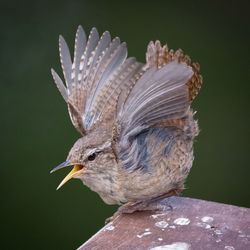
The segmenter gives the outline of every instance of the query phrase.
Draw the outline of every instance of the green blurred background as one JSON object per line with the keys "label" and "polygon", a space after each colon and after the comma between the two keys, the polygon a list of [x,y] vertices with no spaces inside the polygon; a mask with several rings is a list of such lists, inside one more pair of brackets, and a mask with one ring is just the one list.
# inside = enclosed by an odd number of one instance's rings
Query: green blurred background
{"label": "green blurred background", "polygon": [[201,132],[195,144],[195,162],[187,183],[187,189],[183,195],[209,200],[249,207],[250,203],[249,184],[250,179],[249,152],[249,122],[250,92],[249,47],[250,37],[249,6],[241,1],[224,1],[201,3],[197,1],[84,1],[1,1],[0,16],[0,63],[1,144],[1,227],[1,249],[74,249],[96,232],[103,225],[105,218],[110,217],[117,207],[104,204],[97,195],[84,186],[77,180],[72,181],[59,191],[54,190],[68,170],[63,170],[53,175],[49,175],[49,170],[64,160],[73,143],[79,136],[71,124],[64,101],[52,81],[49,68],[53,67],[61,73],[58,52],[58,35],[62,33],[72,48],[76,28],[80,23],[87,32],[95,25],[101,33],[108,29],[113,36],[118,36],[128,44],[129,55],[137,57],[140,61],[144,61],[147,43],[151,40],[160,39],[163,43],[168,42],[169,47],[176,49],[180,47],[191,56],[193,60],[200,62],[204,83],[201,92],[194,104],[200,124]]}

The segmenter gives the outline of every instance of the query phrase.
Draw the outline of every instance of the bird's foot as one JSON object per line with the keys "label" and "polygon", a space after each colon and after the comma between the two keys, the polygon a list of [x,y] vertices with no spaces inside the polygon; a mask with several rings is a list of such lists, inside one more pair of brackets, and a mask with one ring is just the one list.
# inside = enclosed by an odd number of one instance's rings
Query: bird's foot
{"label": "bird's foot", "polygon": [[169,202],[167,198],[171,197],[170,196],[178,195],[184,190],[182,189],[174,189],[163,195],[153,198],[147,200],[143,200],[135,202],[129,202],[120,207],[116,213],[122,214],[123,213],[132,213],[136,211],[168,211],[173,209]]}
{"label": "bird's foot", "polygon": [[173,210],[173,208],[169,202],[168,198],[171,196],[175,195],[179,195],[183,189],[176,189],[158,197],[149,199],[150,200],[144,200],[133,202],[129,202],[125,204],[118,208],[117,212],[114,213],[112,217],[106,219],[104,223],[108,223],[115,220],[116,219],[122,214],[129,214],[133,213],[137,211],[159,211],[164,212]]}
{"label": "bird's foot", "polygon": [[[115,217],[116,212],[115,214],[114,212],[113,216],[109,217],[105,219],[105,225],[114,221]],[[119,216],[116,216],[117,219]]]}
{"label": "bird's foot", "polygon": [[152,199],[143,201],[139,201],[132,204],[128,203],[120,207],[117,212],[122,213],[132,213],[136,211],[167,211],[172,210],[172,206],[168,203],[168,199],[166,199],[161,197],[157,199]]}
{"label": "bird's foot", "polygon": [[126,203],[120,207],[118,209],[113,215],[105,220],[105,224],[112,222],[120,216],[121,214],[125,214],[132,213],[138,210],[139,209],[135,209],[137,208],[135,207],[138,202],[130,202]]}

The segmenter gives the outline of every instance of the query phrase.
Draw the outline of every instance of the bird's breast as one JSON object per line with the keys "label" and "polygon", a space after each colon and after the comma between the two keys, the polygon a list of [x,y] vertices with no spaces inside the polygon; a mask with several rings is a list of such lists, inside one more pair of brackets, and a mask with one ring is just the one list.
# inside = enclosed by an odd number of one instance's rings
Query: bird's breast
{"label": "bird's breast", "polygon": [[[163,149],[163,154],[157,154],[157,158],[152,154],[149,164],[149,168],[145,170],[144,168],[128,169],[123,166],[123,162],[121,161],[117,164],[113,164],[106,168],[100,169],[96,172],[87,172],[82,179],[83,183],[92,190],[98,193],[103,200],[108,204],[119,204],[131,201],[145,200],[163,195],[174,189],[183,189],[184,183],[187,177],[193,161],[193,141],[179,138],[172,143],[171,147],[167,153]],[[151,149],[148,146],[149,154]],[[160,145],[158,145],[158,150],[160,149]]]}
{"label": "bird's breast", "polygon": [[115,165],[111,168],[107,168],[104,170],[96,172],[87,172],[81,180],[87,186],[93,191],[98,193],[105,203],[110,204],[120,204],[126,202],[121,184],[121,179],[119,176],[119,172],[116,166]]}

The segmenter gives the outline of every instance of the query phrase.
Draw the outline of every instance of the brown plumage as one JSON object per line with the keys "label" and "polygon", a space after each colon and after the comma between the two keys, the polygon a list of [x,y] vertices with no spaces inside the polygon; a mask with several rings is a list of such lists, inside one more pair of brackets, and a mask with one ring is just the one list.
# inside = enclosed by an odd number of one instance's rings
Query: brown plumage
{"label": "brown plumage", "polygon": [[82,136],[74,145],[70,151],[66,161],[51,171],[53,172],[65,166],[73,165],[74,167],[61,183],[59,187],[71,178],[78,178],[91,189],[99,194],[104,201],[109,204],[125,204],[120,211],[125,212],[150,208],[150,202],[158,198],[180,193],[184,187],[184,183],[192,165],[193,159],[193,142],[198,133],[198,126],[193,117],[193,113],[190,107],[191,103],[196,96],[202,84],[202,79],[199,73],[199,64],[191,62],[191,59],[180,50],[175,51],[168,49],[167,45],[161,46],[159,41],[149,43],[146,55],[146,64],[138,63],[135,58],[127,58],[126,43],[121,43],[119,38],[111,39],[109,32],[104,32],[100,39],[96,29],[92,28],[88,40],[80,25],[76,34],[73,62],[71,59],[68,47],[63,38],[59,38],[60,57],[66,86],[54,70],[52,70],[52,75],[57,86],[68,106],[70,117],[73,124]]}

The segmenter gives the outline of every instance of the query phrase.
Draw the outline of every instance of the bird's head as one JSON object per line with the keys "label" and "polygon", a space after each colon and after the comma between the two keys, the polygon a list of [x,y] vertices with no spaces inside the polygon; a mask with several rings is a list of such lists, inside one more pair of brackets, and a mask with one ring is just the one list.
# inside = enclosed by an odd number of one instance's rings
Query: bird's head
{"label": "bird's head", "polygon": [[65,162],[62,163],[53,169],[52,169],[51,173],[68,166],[73,166],[73,169],[69,173],[62,181],[57,188],[58,189],[62,186],[68,181],[73,178],[77,178],[82,180],[86,185],[93,189],[93,185],[92,182],[98,184],[98,178],[97,178],[100,173],[108,173],[108,169],[113,167],[116,162],[115,155],[111,146],[110,140],[104,140],[105,136],[100,136],[96,137],[96,133],[92,133],[77,140],[71,149]]}

